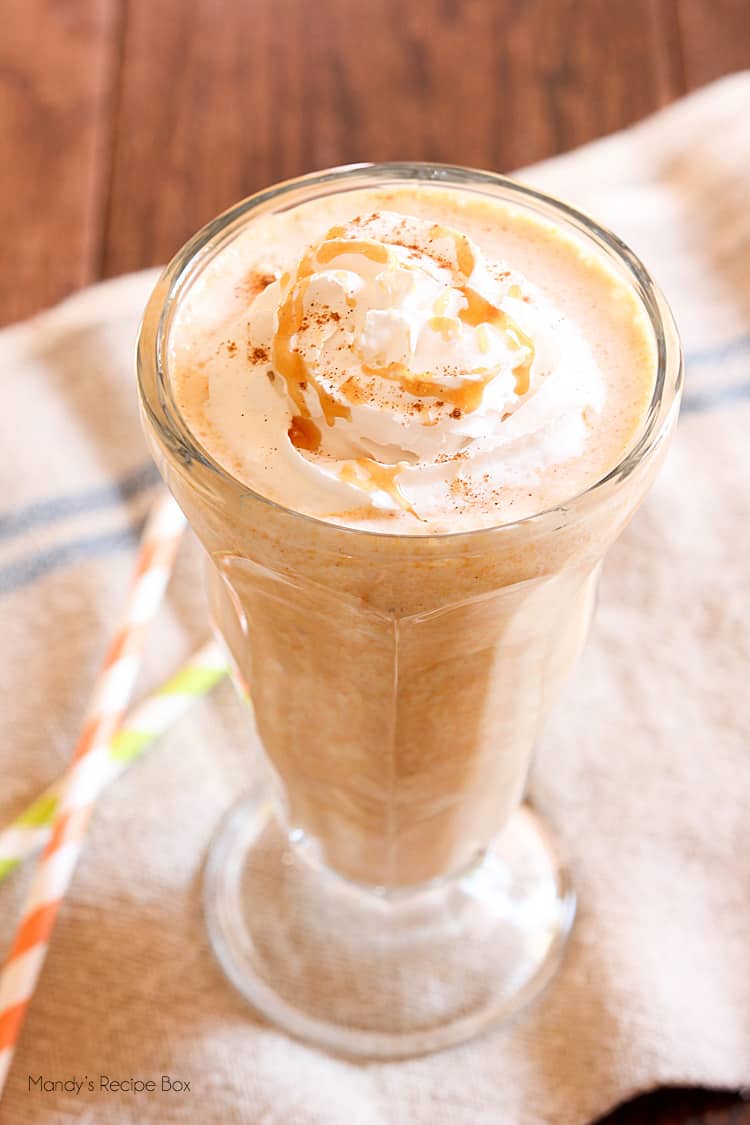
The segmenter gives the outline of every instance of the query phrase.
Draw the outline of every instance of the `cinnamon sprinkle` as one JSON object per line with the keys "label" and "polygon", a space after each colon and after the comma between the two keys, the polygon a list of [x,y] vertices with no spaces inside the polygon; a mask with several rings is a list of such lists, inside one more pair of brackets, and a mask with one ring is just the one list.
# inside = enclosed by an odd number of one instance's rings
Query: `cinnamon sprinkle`
{"label": "cinnamon sprinkle", "polygon": [[249,349],[248,353],[248,357],[253,364],[261,365],[260,364],[269,362],[269,352],[267,347],[258,345]]}

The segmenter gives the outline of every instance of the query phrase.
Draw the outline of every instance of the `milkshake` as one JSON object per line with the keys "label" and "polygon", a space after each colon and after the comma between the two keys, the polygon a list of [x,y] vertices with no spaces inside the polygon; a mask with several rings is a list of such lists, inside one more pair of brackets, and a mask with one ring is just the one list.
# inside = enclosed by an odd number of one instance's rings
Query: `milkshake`
{"label": "milkshake", "polygon": [[505,833],[523,795],[533,743],[584,642],[602,557],[634,512],[655,474],[675,413],[680,364],[665,370],[665,341],[679,355],[668,312],[635,259],[581,216],[497,177],[418,165],[339,171],[284,185],[235,209],[177,259],[151,299],[141,342],[141,390],[148,437],[162,472],[208,555],[212,615],[247,693],[272,774],[279,820],[327,869],[363,887],[406,893],[471,871]]}

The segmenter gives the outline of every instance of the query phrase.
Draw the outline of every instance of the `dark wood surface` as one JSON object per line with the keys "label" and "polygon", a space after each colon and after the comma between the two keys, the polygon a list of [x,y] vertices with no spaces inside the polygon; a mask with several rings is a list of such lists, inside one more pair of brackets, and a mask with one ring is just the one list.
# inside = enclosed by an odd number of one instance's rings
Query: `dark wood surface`
{"label": "dark wood surface", "polygon": [[[750,0],[196,0],[3,0],[0,41],[0,324],[25,317],[94,280],[165,261],[195,229],[235,200],[270,182],[327,165],[361,160],[412,159],[442,160],[508,171],[625,126],[683,94],[727,72],[750,66]],[[684,1090],[653,1093],[607,1116],[605,1125],[750,1125],[750,1107],[733,1094]]]}

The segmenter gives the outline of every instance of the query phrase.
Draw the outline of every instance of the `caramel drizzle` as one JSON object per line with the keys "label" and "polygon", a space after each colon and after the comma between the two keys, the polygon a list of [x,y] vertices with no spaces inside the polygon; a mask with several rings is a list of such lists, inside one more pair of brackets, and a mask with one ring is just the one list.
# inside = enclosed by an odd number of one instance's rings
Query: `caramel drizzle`
{"label": "caramel drizzle", "polygon": [[[512,317],[482,297],[468,285],[461,285],[459,290],[467,302],[466,308],[459,311],[458,316],[461,321],[476,329],[483,323],[496,327],[507,336],[514,350],[528,349],[528,359],[514,370],[517,395],[522,396],[528,392],[530,385],[530,374],[535,355],[534,343],[520,328]],[[437,224],[431,229],[434,236],[450,238],[453,242],[458,270],[467,281],[473,272],[476,262],[467,236]],[[447,337],[445,331],[434,322],[444,318],[433,317],[430,325]],[[483,381],[476,406],[480,404],[483,390],[489,380]],[[513,286],[510,292],[512,296],[519,295],[517,286]],[[468,411],[477,407],[465,406]]]}
{"label": "caramel drizzle", "polygon": [[302,449],[312,452],[317,452],[321,445],[321,431],[313,420],[296,414],[292,419],[288,432],[290,440],[296,449]]}
{"label": "caramel drizzle", "polygon": [[[466,284],[457,287],[466,300],[466,307],[458,312],[459,320],[476,329],[483,323],[496,327],[507,336],[514,350],[528,349],[528,359],[514,370],[516,394],[520,397],[529,392],[531,371],[535,355],[535,345],[510,315],[488,301]],[[418,395],[434,395],[451,402],[468,412],[480,406],[484,389],[494,375],[483,379],[466,381],[458,390],[459,398],[443,388],[425,389],[426,380],[414,380],[412,387],[419,385],[422,390],[412,390],[401,381],[402,388]],[[435,223],[430,230],[433,237],[449,239],[453,243],[458,272],[467,282],[477,264],[467,235]],[[444,308],[438,305],[429,323],[432,329],[441,333],[447,342],[454,333],[452,320],[442,315]],[[393,379],[394,374],[370,368],[367,373]],[[329,233],[338,237],[345,232],[345,228],[339,227]],[[509,292],[511,296],[521,296],[517,286],[513,286]]]}
{"label": "caramel drizzle", "polygon": [[434,315],[428,322],[428,326],[434,331],[442,336],[445,342],[449,342],[457,335],[457,327],[455,319],[441,315]]}
{"label": "caramel drizzle", "polygon": [[523,363],[514,369],[514,375],[516,382],[516,394],[520,397],[529,391],[531,369],[535,355],[535,348],[533,342],[510,315],[488,301],[470,287],[464,286],[461,291],[467,302],[467,306],[459,311],[458,316],[467,325],[476,328],[485,322],[497,328],[505,334],[514,350],[528,349],[528,357]]}
{"label": "caramel drizzle", "polygon": [[370,240],[362,239],[330,238],[333,232],[329,232],[329,236],[320,244],[315,252],[315,258],[320,265],[328,265],[334,258],[348,253],[360,255],[377,264],[386,264],[391,261],[392,255],[387,245]]}
{"label": "caramel drizzle", "polygon": [[309,284],[308,277],[302,277],[298,284],[292,287],[278,309],[278,327],[273,339],[272,360],[275,370],[284,377],[289,392],[299,416],[304,419],[310,419],[310,413],[303,393],[310,381],[317,394],[326,423],[331,427],[337,417],[351,418],[351,408],[341,404],[312,377],[301,353],[292,346],[292,339],[301,328],[304,318],[304,297]]}
{"label": "caramel drizzle", "polygon": [[402,390],[418,398],[423,397],[437,398],[438,403],[449,403],[465,412],[470,412],[478,408],[481,402],[484,389],[495,376],[495,372],[481,372],[477,378],[465,379],[457,386],[444,385],[436,381],[429,375],[416,375],[407,367],[401,363],[396,362],[383,367],[372,367],[362,364],[362,370],[367,374],[397,383]]}
{"label": "caramel drizzle", "polygon": [[[304,321],[304,300],[309,284],[309,279],[317,265],[326,265],[336,257],[346,253],[359,254],[378,264],[385,264],[391,260],[391,252],[387,246],[370,240],[340,238],[345,228],[332,228],[324,242],[304,255],[298,267],[295,280],[278,309],[278,323],[272,346],[272,360],[274,368],[284,379],[297,412],[295,417],[305,422],[312,418],[303,393],[309,383],[314,387],[327,425],[332,427],[337,417],[351,420],[351,408],[338,402],[318,381],[311,373],[302,355],[292,344],[292,340],[301,329]],[[302,430],[293,422],[289,432],[301,440]],[[318,443],[315,447],[308,444],[297,446],[315,452],[320,446],[320,431],[318,430]],[[288,273],[281,278],[282,288],[289,284],[291,279]],[[311,442],[313,435],[309,427],[305,432],[304,441]]]}
{"label": "caramel drizzle", "polygon": [[[390,465],[385,465],[370,458],[360,458],[355,461],[343,465],[339,473],[340,480],[355,486],[364,491],[369,492],[382,491],[389,495],[401,508],[416,517],[420,518],[399,487],[396,480],[397,475],[402,468],[402,464]],[[360,471],[366,475],[364,481],[358,473],[355,466],[359,467]]]}
{"label": "caramel drizzle", "polygon": [[[325,265],[345,253],[359,254],[378,264],[387,264],[393,259],[389,245],[369,239],[346,238],[346,227],[332,227],[322,244],[305,254],[298,267],[295,282],[278,308],[278,326],[272,343],[272,361],[277,372],[283,376],[297,412],[293,418],[288,433],[295,447],[316,453],[321,447],[321,431],[312,420],[304,395],[308,382],[314,387],[327,425],[332,427],[337,417],[351,420],[351,407],[338,402],[311,374],[302,355],[291,343],[304,323],[304,300],[315,265]],[[365,374],[396,382],[401,389],[415,397],[432,397],[469,414],[480,406],[485,388],[494,376],[494,372],[478,371],[475,378],[464,379],[458,386],[444,386],[429,376],[417,376],[403,364],[393,363],[383,367],[361,366]],[[515,350],[528,349],[528,358],[514,370],[516,395],[522,396],[528,392],[535,351],[533,343],[511,316],[484,298],[465,283],[458,288],[467,303],[458,313],[459,320],[475,329],[484,324],[492,325],[504,333]],[[405,510],[413,511],[394,482],[400,466],[384,466],[367,457],[356,462],[367,474],[366,490],[383,489]],[[466,236],[437,224],[431,229],[435,237],[448,237],[453,241],[458,272],[467,280],[475,268],[474,254]],[[455,333],[454,320],[437,314],[430,320],[430,326],[447,340]],[[350,378],[342,388],[349,402],[361,401],[362,396]],[[363,483],[350,467],[345,467],[351,483],[363,488]],[[286,287],[292,279],[285,273],[280,281]]]}
{"label": "caramel drizzle", "polygon": [[467,236],[436,223],[431,229],[431,233],[436,237],[444,237],[449,239],[453,242],[456,260],[459,272],[468,280],[475,267],[475,258]]}
{"label": "caramel drizzle", "polygon": [[[402,390],[416,397],[432,397],[451,404],[465,413],[470,413],[480,406],[485,388],[495,376],[495,371],[478,370],[475,377],[463,379],[458,386],[443,385],[428,375],[416,375],[402,363],[392,363],[383,367],[361,366],[366,374],[396,382]],[[533,342],[520,328],[511,316],[488,301],[467,285],[460,289],[468,304],[458,312],[459,320],[476,329],[483,324],[495,326],[506,334],[515,350],[528,349],[528,358],[514,370],[516,395],[522,396],[528,392],[530,384],[530,374],[535,352]],[[447,336],[447,326],[453,326],[450,318],[434,316],[429,325]]]}

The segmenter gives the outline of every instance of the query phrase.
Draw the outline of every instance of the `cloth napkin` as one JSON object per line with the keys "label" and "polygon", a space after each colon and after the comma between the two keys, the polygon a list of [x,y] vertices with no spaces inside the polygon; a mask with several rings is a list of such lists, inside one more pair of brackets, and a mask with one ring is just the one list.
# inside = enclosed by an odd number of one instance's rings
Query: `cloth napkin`
{"label": "cloth napkin", "polygon": [[[507,1027],[437,1056],[397,1063],[361,1065],[335,1059],[291,1040],[255,1016],[226,982],[208,947],[201,912],[201,866],[212,832],[248,782],[253,767],[247,718],[225,683],[102,797],[27,1020],[0,1114],[9,1125],[129,1122],[278,1125],[526,1125],[583,1123],[639,1091],[671,1083],[734,1087],[750,1083],[750,709],[748,705],[750,506],[750,74],[730,77],[628,131],[527,171],[523,178],[577,204],[616,230],[646,261],[673,303],[687,351],[687,396],[671,454],[652,495],[606,561],[597,618],[583,659],[538,748],[530,794],[557,831],[579,893],[579,912],[564,967],[541,998]],[[13,815],[61,770],[68,756],[132,566],[137,534],[156,481],[140,435],[132,371],[135,328],[154,276],[149,272],[101,285],[0,336],[3,381],[0,552],[2,707],[0,717],[0,818]],[[157,682],[208,634],[198,552],[192,541],[185,546],[143,670],[142,691]],[[0,886],[0,950],[8,946],[28,878],[23,870]],[[158,1092],[138,1095],[99,1090],[99,1077],[157,1079]],[[95,1092],[45,1094],[28,1080],[93,1079]],[[160,1075],[191,1083],[189,1091],[161,1092]]]}

